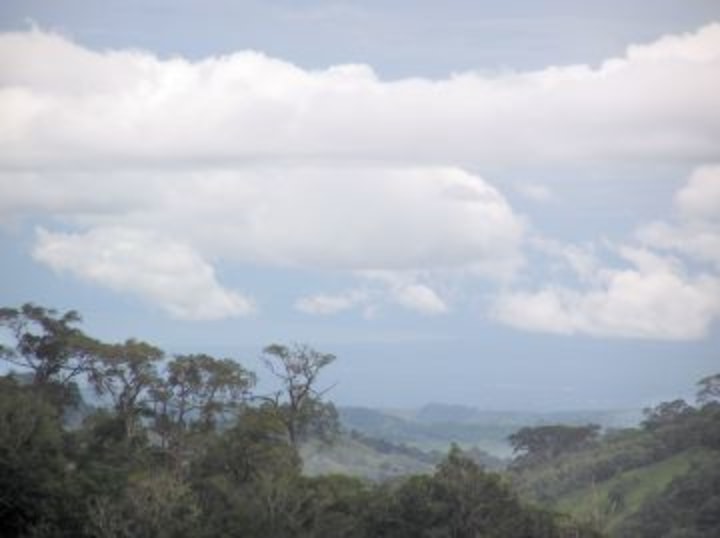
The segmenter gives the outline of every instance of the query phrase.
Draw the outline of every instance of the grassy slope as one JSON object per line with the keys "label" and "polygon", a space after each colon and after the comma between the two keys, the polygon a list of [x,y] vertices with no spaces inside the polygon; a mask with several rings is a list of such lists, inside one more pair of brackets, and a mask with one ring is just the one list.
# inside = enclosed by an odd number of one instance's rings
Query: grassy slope
{"label": "grassy slope", "polygon": [[[650,465],[624,472],[606,481],[579,489],[561,497],[553,507],[559,511],[569,513],[580,520],[592,522],[612,535],[612,531],[626,518],[637,511],[645,501],[664,490],[673,479],[687,472],[694,462],[701,464],[709,459],[711,452],[705,449],[691,449]],[[623,490],[624,505],[619,506],[607,497],[613,491]]]}

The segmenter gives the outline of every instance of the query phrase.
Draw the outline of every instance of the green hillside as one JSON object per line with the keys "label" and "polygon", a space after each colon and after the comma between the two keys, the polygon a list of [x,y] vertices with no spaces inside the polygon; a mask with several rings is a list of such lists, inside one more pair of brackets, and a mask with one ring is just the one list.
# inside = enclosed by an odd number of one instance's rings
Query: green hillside
{"label": "green hillside", "polygon": [[554,506],[560,511],[571,514],[579,520],[588,522],[611,534],[619,529],[628,518],[639,511],[645,503],[662,494],[673,480],[686,474],[694,465],[703,467],[719,463],[720,453],[702,448],[693,448],[655,463],[624,472],[608,480],[580,488],[559,498]]}
{"label": "green hillside", "polygon": [[509,475],[517,492],[526,500],[556,512],[569,514],[576,520],[590,525],[611,538],[648,538],[673,537],[714,538],[720,535],[720,404],[714,400],[694,407],[681,400],[663,403],[648,411],[641,428],[607,432],[600,435],[596,426],[577,427],[560,425],[520,429],[511,439],[518,454],[510,466]]}

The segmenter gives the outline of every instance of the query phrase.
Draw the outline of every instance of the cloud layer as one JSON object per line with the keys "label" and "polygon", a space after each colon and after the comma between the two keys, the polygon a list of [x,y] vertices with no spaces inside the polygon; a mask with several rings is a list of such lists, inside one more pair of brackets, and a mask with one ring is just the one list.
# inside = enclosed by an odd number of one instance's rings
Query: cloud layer
{"label": "cloud layer", "polygon": [[[571,249],[564,249],[566,261],[583,270],[582,287],[540,283],[530,291],[514,289],[511,278],[524,268],[529,223],[508,203],[500,190],[473,171],[520,163],[524,166],[552,164],[718,162],[720,153],[720,24],[709,24],[696,32],[629,47],[625,55],[591,66],[552,67],[531,73],[460,73],[445,79],[380,80],[368,65],[341,65],[313,72],[250,50],[193,62],[180,58],[161,59],[144,51],[92,51],[58,34],[38,30],[0,35],[0,222],[42,217],[46,228],[38,232],[34,258],[57,270],[123,293],[134,294],[182,319],[215,319],[251,313],[255,302],[218,281],[212,264],[221,259],[232,264],[336,271],[357,278],[358,285],[339,293],[319,292],[299,299],[295,306],[300,312],[328,315],[357,308],[368,315],[385,303],[426,314],[444,314],[454,307],[436,283],[462,273],[505,283],[505,289],[492,306],[495,319],[519,328],[564,333],[677,339],[701,337],[718,314],[719,223],[718,167],[699,168],[675,198],[675,216],[643,226],[635,235],[639,245],[618,247],[624,265],[593,264]],[[539,182],[515,182],[518,193],[537,201],[556,200],[550,190]],[[698,271],[670,255],[713,266]]]}
{"label": "cloud layer", "polygon": [[635,231],[634,238],[639,245],[609,245],[619,256],[621,263],[611,264],[600,262],[594,250],[550,241],[536,241],[535,245],[546,254],[561,261],[576,275],[579,285],[574,287],[564,284],[545,284],[534,290],[505,290],[495,299],[491,314],[499,321],[521,329],[562,334],[580,334],[673,340],[701,339],[720,316],[720,165],[698,167],[674,196],[674,214],[672,219],[652,222]]}
{"label": "cloud layer", "polygon": [[251,301],[238,293],[224,289],[216,280],[213,268],[186,245],[137,230],[101,228],[82,234],[53,233],[40,229],[33,254],[36,259],[59,271],[68,271],[76,276],[121,292],[130,292],[161,306],[173,317],[191,320],[209,320],[252,313],[253,307]]}
{"label": "cloud layer", "polygon": [[625,268],[597,266],[591,276],[591,280],[586,288],[573,288],[561,285],[546,285],[536,292],[516,291],[502,293],[495,302],[492,313],[499,321],[520,329],[561,334],[588,334],[596,336],[647,338],[665,340],[689,340],[704,337],[711,323],[720,316],[720,278],[707,274],[689,276],[676,261],[656,255],[646,250],[621,246],[619,254],[629,264]]}
{"label": "cloud layer", "polygon": [[363,281],[362,287],[332,294],[324,293],[302,297],[295,302],[295,309],[305,313],[315,315],[330,315],[355,309],[361,309],[365,318],[373,318],[380,309],[389,305],[396,306],[425,315],[437,315],[447,313],[451,308],[421,275],[410,272],[382,271],[363,271],[355,275]]}
{"label": "cloud layer", "polygon": [[686,186],[679,190],[674,198],[675,218],[671,221],[657,221],[639,229],[636,235],[641,242],[655,248],[673,251],[686,255],[698,261],[714,264],[716,269],[720,270],[720,165],[701,167],[692,174]]}
{"label": "cloud layer", "polygon": [[140,51],[94,52],[59,36],[37,30],[0,36],[0,113],[5,122],[0,138],[0,163],[18,166],[138,165],[146,163],[229,161],[237,163],[265,159],[364,159],[409,163],[472,163],[483,166],[516,161],[567,161],[643,159],[720,159],[718,97],[720,93],[720,24],[711,24],[692,34],[666,37],[650,44],[629,46],[626,56],[608,60],[596,68],[584,65],[548,68],[538,72],[486,75],[470,72],[435,81],[421,78],[381,81],[367,65],[338,65],[322,71],[309,71],[251,50],[191,63],[181,58],[161,59]]}
{"label": "cloud layer", "polygon": [[279,266],[347,270],[351,271],[433,269],[473,266],[476,270],[499,275],[522,263],[519,247],[526,227],[522,218],[515,214],[500,192],[478,177],[451,167],[397,168],[358,165],[349,170],[337,167],[277,167],[269,165],[228,170],[108,173],[99,181],[94,173],[31,175],[14,184],[11,173],[1,176],[4,215],[45,214],[62,215],[67,223],[83,229],[101,227],[148,229],[182,238],[206,256],[226,258],[240,262]]}
{"label": "cloud layer", "polygon": [[[451,167],[399,168],[359,165],[348,171],[339,167],[299,166],[290,168],[270,165],[219,170],[109,172],[99,181],[95,173],[83,172],[48,174],[24,173],[19,182],[15,173],[0,174],[0,206],[5,219],[36,215],[54,215],[75,233],[44,232],[38,235],[37,260],[116,290],[136,292],[179,317],[211,318],[242,314],[248,310],[234,300],[221,301],[221,286],[205,274],[211,267],[209,260],[223,259],[236,264],[341,271],[349,273],[435,271],[463,269],[495,278],[505,278],[524,263],[521,248],[526,226],[500,193],[481,178]],[[445,304],[429,286],[398,277],[381,279],[373,278],[394,303],[421,312],[445,312]],[[171,260],[178,252],[173,238],[181,238],[183,258],[195,261],[172,276],[173,285],[168,286],[151,264],[124,262],[123,255],[144,259],[142,253],[167,253]],[[316,301],[301,311],[340,309],[337,301]],[[204,272],[201,279],[212,293],[198,294],[190,267]],[[197,314],[189,310],[192,300],[199,301]],[[187,278],[187,287],[178,285]]]}

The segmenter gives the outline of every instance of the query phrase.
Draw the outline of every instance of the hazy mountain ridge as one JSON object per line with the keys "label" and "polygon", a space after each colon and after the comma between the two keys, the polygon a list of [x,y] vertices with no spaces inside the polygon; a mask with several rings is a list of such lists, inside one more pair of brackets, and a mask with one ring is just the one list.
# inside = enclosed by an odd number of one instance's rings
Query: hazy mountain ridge
{"label": "hazy mountain ridge", "polygon": [[512,452],[507,437],[522,427],[549,424],[562,424],[579,425],[594,423],[607,429],[634,426],[640,421],[642,414],[640,410],[606,410],[542,412],[484,410],[473,407],[449,404],[431,403],[416,409],[390,409],[359,407],[338,407],[341,422],[347,431],[355,430],[369,436],[418,447],[427,450],[437,449],[445,451],[452,441],[466,447],[475,446],[497,457],[508,458]]}

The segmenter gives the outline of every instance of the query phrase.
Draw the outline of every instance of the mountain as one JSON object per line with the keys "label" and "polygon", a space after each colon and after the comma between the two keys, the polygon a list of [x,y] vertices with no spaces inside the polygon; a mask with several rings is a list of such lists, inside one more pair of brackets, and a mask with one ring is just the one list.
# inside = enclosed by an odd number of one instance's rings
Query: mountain
{"label": "mountain", "polygon": [[493,411],[464,406],[432,403],[417,409],[375,409],[363,407],[338,407],[341,422],[346,430],[359,432],[372,437],[418,447],[424,450],[439,450],[444,452],[454,442],[466,448],[476,447],[499,458],[509,458],[513,452],[506,438],[522,427],[546,424],[564,424],[577,425],[596,423],[605,428],[614,428],[633,425],[639,422],[642,413],[638,410],[570,411],[547,413],[512,411]]}

